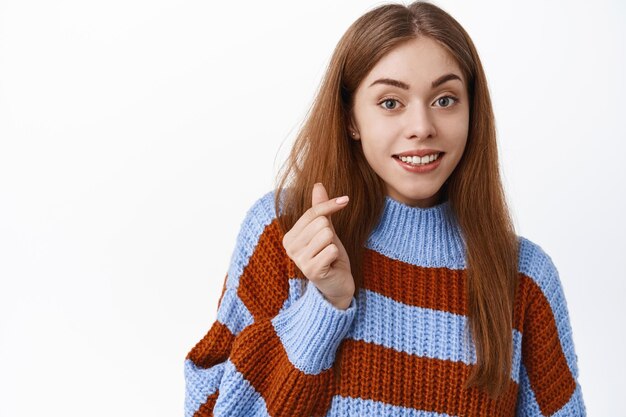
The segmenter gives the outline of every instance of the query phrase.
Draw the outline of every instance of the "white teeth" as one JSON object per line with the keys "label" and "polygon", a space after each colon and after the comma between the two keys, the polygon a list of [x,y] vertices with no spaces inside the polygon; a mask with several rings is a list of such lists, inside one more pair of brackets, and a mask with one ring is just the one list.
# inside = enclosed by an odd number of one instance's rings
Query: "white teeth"
{"label": "white teeth", "polygon": [[398,158],[404,162],[409,163],[416,165],[421,165],[429,163],[435,160],[439,157],[440,153],[436,153],[438,154],[427,155],[423,157],[416,156],[408,157],[401,156]]}

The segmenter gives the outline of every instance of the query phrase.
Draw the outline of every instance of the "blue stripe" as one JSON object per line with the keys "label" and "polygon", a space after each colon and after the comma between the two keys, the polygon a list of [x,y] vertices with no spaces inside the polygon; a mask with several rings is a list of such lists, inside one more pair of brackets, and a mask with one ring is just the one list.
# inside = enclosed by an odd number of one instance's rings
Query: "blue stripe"
{"label": "blue stripe", "polygon": [[275,218],[275,213],[273,201],[274,197],[274,191],[272,190],[261,197],[251,206],[240,226],[240,230],[237,237],[235,248],[231,257],[227,283],[227,288],[234,288],[238,287],[240,278],[244,269],[247,265],[252,254],[256,248],[260,237],[266,226],[270,224]]}
{"label": "blue stripe", "polygon": [[534,393],[531,388],[529,379],[526,368],[522,363],[520,371],[520,380],[518,394],[517,411],[516,415],[520,417],[529,416],[541,416],[542,414],[540,410]]}
{"label": "blue stripe", "polygon": [[513,345],[512,368],[512,374],[511,376],[514,381],[519,384],[520,379],[520,375],[522,363],[522,333],[513,328]]}
{"label": "blue stripe", "polygon": [[237,336],[244,328],[253,323],[253,317],[241,299],[238,297],[236,288],[228,288],[224,294],[219,308],[217,314],[217,320],[228,328],[234,336]]}
{"label": "blue stripe", "polygon": [[399,406],[392,405],[377,401],[369,400],[358,398],[344,397],[337,395],[333,397],[330,410],[325,417],[365,416],[388,417],[456,417],[449,414],[429,411],[425,411]]}
{"label": "blue stripe", "polygon": [[460,228],[454,219],[448,200],[429,208],[411,207],[386,196],[384,210],[379,222],[366,241],[366,247],[390,258],[415,265],[427,267],[445,267],[451,269],[465,269],[465,245]]}
{"label": "blue stripe", "polygon": [[[359,294],[354,322],[346,337],[391,348],[406,353],[440,360],[461,361],[469,365],[477,363],[475,345],[470,333],[468,320],[466,316],[438,310],[408,305],[367,289],[363,289]],[[519,368],[521,360],[521,333],[512,328],[513,346],[513,360],[510,378],[517,382],[519,378]],[[384,327],[379,319],[386,316],[388,325]]]}
{"label": "blue stripe", "polygon": [[289,284],[289,294],[287,298],[283,303],[283,305],[280,310],[279,314],[283,313],[286,309],[290,307],[295,301],[301,297],[305,290],[307,285],[308,280],[299,278],[291,278],[288,280]]}
{"label": "blue stripe", "polygon": [[576,380],[578,377],[577,357],[574,350],[572,331],[566,301],[563,290],[558,271],[551,258],[540,246],[525,238],[520,236],[520,258],[519,271],[528,276],[536,282],[546,298],[552,311],[556,324],[559,338],[569,369]]}
{"label": "blue stripe", "polygon": [[220,393],[213,410],[214,417],[245,417],[249,416],[262,417],[269,417],[265,401],[263,398],[235,367],[230,359],[225,362],[224,371],[224,376],[219,387]]}
{"label": "blue stripe", "polygon": [[206,369],[198,367],[190,360],[186,359],[184,363],[184,373],[186,389],[185,390],[185,404],[184,402],[185,417],[193,417],[193,415],[207,399],[211,395],[215,393],[220,383],[224,370],[224,363],[220,363],[215,365],[210,368]]}
{"label": "blue stripe", "polygon": [[553,415],[555,417],[586,417],[586,409],[582,395],[581,385],[576,381],[576,388],[569,400],[562,408]]}
{"label": "blue stripe", "polygon": [[309,282],[303,295],[281,314],[276,316],[271,320],[276,334],[280,339],[289,360],[294,367],[309,375],[316,375],[331,367],[334,363],[337,349],[353,322],[356,310],[356,300],[353,299],[349,307],[344,310],[337,308],[330,303],[313,283]]}

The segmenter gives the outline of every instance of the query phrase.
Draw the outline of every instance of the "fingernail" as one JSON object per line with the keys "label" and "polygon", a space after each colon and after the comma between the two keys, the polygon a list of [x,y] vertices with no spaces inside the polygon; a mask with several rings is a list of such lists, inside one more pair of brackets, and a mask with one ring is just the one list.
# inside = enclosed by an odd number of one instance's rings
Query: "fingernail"
{"label": "fingernail", "polygon": [[314,186],[316,185],[320,185],[323,183],[318,182],[314,184]]}
{"label": "fingernail", "polygon": [[348,202],[349,201],[349,197],[347,196],[343,196],[341,197],[340,197],[335,200],[337,204],[344,204]]}

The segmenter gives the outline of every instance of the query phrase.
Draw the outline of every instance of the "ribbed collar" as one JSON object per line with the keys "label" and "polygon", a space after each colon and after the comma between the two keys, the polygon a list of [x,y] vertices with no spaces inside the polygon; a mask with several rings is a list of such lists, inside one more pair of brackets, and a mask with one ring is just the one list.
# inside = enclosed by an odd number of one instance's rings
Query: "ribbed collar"
{"label": "ribbed collar", "polygon": [[388,257],[416,265],[431,267],[445,267],[453,269],[460,269],[465,268],[465,247],[461,230],[451,210],[448,199],[430,208],[411,207],[386,195],[384,209],[379,223],[369,236],[366,246]]}

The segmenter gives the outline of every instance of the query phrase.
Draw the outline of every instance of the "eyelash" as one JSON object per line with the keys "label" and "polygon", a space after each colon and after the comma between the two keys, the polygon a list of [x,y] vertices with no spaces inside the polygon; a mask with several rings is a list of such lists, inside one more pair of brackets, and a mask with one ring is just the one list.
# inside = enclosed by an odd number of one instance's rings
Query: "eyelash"
{"label": "eyelash", "polygon": [[[445,96],[440,97],[435,101],[438,101],[444,98],[450,98],[454,100],[453,104],[442,108],[446,109],[451,107],[459,102],[459,99],[456,97],[451,95],[447,95]],[[384,103],[388,101],[394,101],[399,102],[399,100],[395,98],[391,97],[388,97],[384,98],[380,101],[378,103],[379,106]],[[393,109],[383,109],[386,110],[392,111],[396,109],[395,108]]]}

